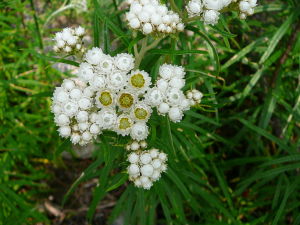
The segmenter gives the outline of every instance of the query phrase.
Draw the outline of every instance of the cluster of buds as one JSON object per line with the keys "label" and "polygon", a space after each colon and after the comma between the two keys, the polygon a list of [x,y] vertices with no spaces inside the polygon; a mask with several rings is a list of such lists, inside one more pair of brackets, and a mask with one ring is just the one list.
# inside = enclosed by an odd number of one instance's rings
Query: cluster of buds
{"label": "cluster of buds", "polygon": [[241,19],[245,19],[248,15],[252,15],[254,12],[254,8],[255,8],[257,4],[257,0],[244,0],[240,1],[239,5],[240,13],[240,17]]}
{"label": "cluster of buds", "polygon": [[157,80],[156,85],[147,93],[146,100],[151,106],[156,107],[159,114],[162,115],[168,115],[171,121],[175,122],[179,122],[182,120],[184,111],[189,110],[190,108],[190,102],[186,97],[181,89],[185,86],[185,72],[183,67],[167,64],[163,64],[159,69],[159,76]]}
{"label": "cluster of buds", "polygon": [[145,34],[158,33],[165,34],[169,34],[184,30],[184,25],[181,20],[178,14],[168,9],[166,5],[161,3],[157,0],[131,0],[127,2],[129,2],[130,6],[130,11],[126,15],[126,19],[130,27],[133,29],[142,31]]}
{"label": "cluster of buds", "polygon": [[65,28],[60,32],[56,33],[54,38],[55,44],[53,48],[55,52],[61,53],[74,54],[79,53],[83,53],[84,51],[83,38],[85,34],[85,29],[79,26],[80,27],[74,28]]}
{"label": "cluster of buds", "polygon": [[214,25],[218,23],[220,13],[231,4],[237,4],[240,11],[240,17],[244,19],[248,15],[252,15],[254,11],[254,7],[256,6],[257,0],[243,0],[238,3],[238,0],[190,0],[187,5],[186,8],[190,17],[200,16],[201,20],[203,20],[205,24],[210,24]]}
{"label": "cluster of buds", "polygon": [[203,96],[203,94],[199,91],[195,89],[191,90],[186,93],[186,95],[190,102],[190,105],[193,106],[197,104],[200,104]]}
{"label": "cluster of buds", "polygon": [[[161,174],[167,170],[166,160],[167,162],[167,155],[154,148],[149,150],[145,150],[147,145],[143,142],[140,143],[134,142],[127,146],[127,149],[136,149],[128,155],[128,161],[130,164],[127,169],[129,175],[129,179],[134,182],[134,185],[139,188],[150,189],[155,181],[160,180]],[[138,150],[135,148],[139,146]]]}

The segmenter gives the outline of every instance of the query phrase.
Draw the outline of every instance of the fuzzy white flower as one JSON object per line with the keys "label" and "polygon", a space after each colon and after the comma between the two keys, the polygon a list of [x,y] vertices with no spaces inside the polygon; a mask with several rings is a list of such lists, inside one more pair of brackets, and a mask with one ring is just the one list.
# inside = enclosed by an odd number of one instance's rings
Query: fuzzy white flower
{"label": "fuzzy white flower", "polygon": [[148,129],[148,125],[147,127],[146,123],[138,122],[139,123],[135,123],[132,127],[131,132],[130,134],[132,139],[135,140],[139,140],[137,141],[144,140],[147,138],[149,132]]}
{"label": "fuzzy white flower", "polygon": [[119,70],[126,71],[126,72],[132,70],[134,66],[134,60],[135,62],[133,55],[129,54],[121,53],[123,54],[118,54],[115,58],[115,65]]}
{"label": "fuzzy white flower", "polygon": [[205,24],[210,24],[214,25],[218,23],[219,15],[220,13],[218,11],[212,10],[206,10],[204,13],[203,19],[204,19]]}
{"label": "fuzzy white flower", "polygon": [[136,70],[137,71],[132,71],[129,77],[128,82],[130,88],[132,88],[132,90],[138,94],[140,94],[144,93],[148,89],[151,84],[151,79],[148,73],[144,71]]}
{"label": "fuzzy white flower", "polygon": [[86,53],[85,58],[85,59],[89,64],[94,65],[98,65],[101,61],[104,56],[104,55],[101,49],[96,47],[94,47]]}
{"label": "fuzzy white flower", "polygon": [[144,151],[139,150],[129,154],[128,161],[130,164],[127,169],[129,175],[129,179],[134,183],[136,187],[141,187],[147,190],[151,188],[153,184],[153,182],[157,181],[161,177],[161,173],[166,171],[167,165],[166,166],[167,156],[165,153],[160,153],[158,149],[152,149]]}
{"label": "fuzzy white flower", "polygon": [[97,116],[96,123],[101,127],[104,129],[113,129],[116,123],[117,119],[117,115],[115,111],[116,110],[110,109],[104,109],[100,111],[100,112]]}
{"label": "fuzzy white flower", "polygon": [[115,131],[119,134],[123,136],[128,135],[130,132],[132,128],[133,124],[133,122],[131,118],[128,114],[121,114],[117,119],[116,125],[115,127]]}
{"label": "fuzzy white flower", "polygon": [[78,73],[78,77],[84,80],[84,81],[88,81],[92,80],[94,76],[93,67],[88,63],[81,63],[79,67]]}
{"label": "fuzzy white flower", "polygon": [[202,2],[199,0],[192,0],[190,1],[189,1],[186,7],[190,17],[200,15],[200,14],[202,11]]}

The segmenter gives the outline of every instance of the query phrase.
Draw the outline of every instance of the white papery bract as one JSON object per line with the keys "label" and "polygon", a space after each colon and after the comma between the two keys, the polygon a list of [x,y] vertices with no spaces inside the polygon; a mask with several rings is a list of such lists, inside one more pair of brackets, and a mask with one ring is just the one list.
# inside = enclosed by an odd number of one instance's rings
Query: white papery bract
{"label": "white papery bract", "polygon": [[167,34],[179,32],[184,30],[184,25],[181,20],[178,14],[168,9],[165,4],[161,4],[158,0],[145,1],[147,0],[132,0],[127,2],[130,4],[130,11],[126,14],[125,18],[128,23],[129,27],[135,30],[139,30],[146,35],[154,33],[159,34]]}
{"label": "white papery bract", "polygon": [[137,149],[132,152],[128,155],[128,162],[131,164],[127,167],[127,171],[129,175],[129,179],[133,182],[136,187],[141,188],[148,190],[152,187],[153,183],[154,182],[160,179],[162,173],[166,171],[167,167],[167,155],[164,153],[158,151],[160,150],[152,148],[154,149],[147,150]]}
{"label": "white papery bract", "polygon": [[254,9],[257,4],[257,0],[190,0],[187,5],[186,8],[189,15],[189,17],[193,17],[198,16],[205,24],[209,24],[214,25],[218,23],[219,17],[221,12],[231,4],[235,4],[237,6],[232,8],[238,8],[240,12],[240,19],[244,19],[248,16],[246,15],[251,15],[254,13]]}
{"label": "white papery bract", "polygon": [[56,33],[54,38],[55,44],[53,48],[54,51],[60,53],[66,53],[70,54],[83,53],[84,51],[83,37],[85,33],[85,29],[81,27],[76,27],[78,28],[65,28],[60,32]]}

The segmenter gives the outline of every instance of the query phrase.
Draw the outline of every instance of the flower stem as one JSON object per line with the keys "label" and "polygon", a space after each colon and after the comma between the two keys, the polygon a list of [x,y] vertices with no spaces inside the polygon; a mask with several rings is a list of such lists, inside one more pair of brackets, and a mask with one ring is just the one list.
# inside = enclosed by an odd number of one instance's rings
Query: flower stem
{"label": "flower stem", "polygon": [[138,69],[142,60],[142,59],[146,53],[148,51],[157,46],[157,45],[161,40],[161,38],[158,39],[153,42],[149,45],[147,47],[148,37],[147,37],[142,40],[142,46],[140,50],[137,54],[135,54],[136,59],[135,64],[135,69]]}

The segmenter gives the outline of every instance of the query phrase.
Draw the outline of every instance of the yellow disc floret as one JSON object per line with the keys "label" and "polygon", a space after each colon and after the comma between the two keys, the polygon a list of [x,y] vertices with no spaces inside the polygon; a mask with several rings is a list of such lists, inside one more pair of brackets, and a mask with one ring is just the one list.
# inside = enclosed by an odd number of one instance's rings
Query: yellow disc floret
{"label": "yellow disc floret", "polygon": [[148,114],[147,110],[146,110],[143,108],[137,108],[134,110],[134,114],[137,119],[143,120],[147,118]]}
{"label": "yellow disc floret", "polygon": [[133,105],[134,101],[134,96],[132,94],[128,93],[122,93],[119,97],[119,105],[123,108],[129,108]]}
{"label": "yellow disc floret", "polygon": [[125,130],[131,127],[132,124],[131,123],[129,118],[123,117],[125,118],[121,118],[119,122],[119,129],[124,130]]}
{"label": "yellow disc floret", "polygon": [[104,106],[108,106],[112,104],[113,100],[111,93],[108,91],[104,91],[100,94],[99,98],[99,102]]}
{"label": "yellow disc floret", "polygon": [[133,74],[135,75],[131,76],[130,81],[131,85],[136,88],[143,88],[145,84],[145,80],[144,76],[140,73],[136,73],[138,74]]}

